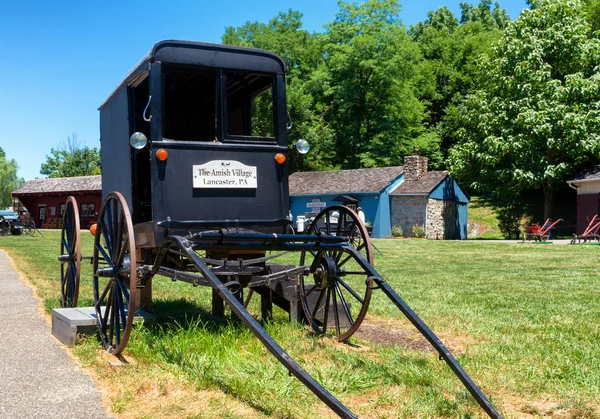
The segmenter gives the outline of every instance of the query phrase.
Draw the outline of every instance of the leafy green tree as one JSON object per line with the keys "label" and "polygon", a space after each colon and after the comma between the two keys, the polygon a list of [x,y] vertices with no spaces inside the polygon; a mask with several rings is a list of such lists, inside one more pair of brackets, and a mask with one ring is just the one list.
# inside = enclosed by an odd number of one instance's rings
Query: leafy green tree
{"label": "leafy green tree", "polygon": [[310,86],[313,95],[321,105],[325,120],[335,134],[336,164],[344,168],[374,167],[401,164],[403,155],[408,154],[423,131],[424,108],[415,95],[414,84],[417,73],[417,64],[421,59],[418,50],[410,40],[399,18],[400,7],[396,0],[369,0],[357,5],[339,2],[340,10],[323,36],[325,61],[313,75]]}
{"label": "leafy green tree", "polygon": [[592,31],[597,37],[600,36],[600,0],[585,0],[586,7],[586,11],[588,19],[592,28]]}
{"label": "leafy green tree", "polygon": [[17,176],[18,167],[17,163],[14,159],[8,160],[4,151],[0,146],[0,209],[6,208],[10,206],[12,202],[12,192],[24,184],[24,179]]}
{"label": "leafy green tree", "polygon": [[63,144],[57,147],[51,149],[50,156],[46,156],[46,162],[41,165],[40,173],[51,178],[97,175],[101,172],[100,165],[101,161],[100,156],[100,151],[96,148],[90,148],[80,143],[75,133],[68,140],[67,144]]}
{"label": "leafy green tree", "polygon": [[452,119],[460,143],[451,150],[449,163],[452,174],[468,182],[473,189],[505,198],[507,206],[513,205],[515,196],[525,190],[542,188],[545,196],[544,217],[552,217],[553,195],[556,185],[591,159],[598,159],[600,148],[600,41],[592,35],[581,1],[573,0],[541,0],[532,2],[532,10],[523,12],[517,21],[507,27],[504,35],[495,47],[490,58],[483,63],[483,75],[479,81],[480,89],[468,97],[454,112]]}
{"label": "leafy green tree", "polygon": [[[409,33],[418,46],[424,58],[419,67],[419,80],[417,88],[419,98],[427,107],[428,116],[425,123],[429,136],[437,136],[441,141],[441,148],[444,153],[457,141],[443,123],[444,118],[450,108],[463,96],[474,91],[480,70],[477,64],[481,56],[490,53],[493,42],[497,41],[502,34],[501,28],[505,27],[509,19],[507,13],[497,3],[492,11],[490,1],[482,1],[476,6],[461,3],[462,13],[460,20],[445,6],[433,11],[428,12],[426,19],[411,27]],[[441,157],[437,166],[444,165]],[[432,160],[435,166],[436,160]]]}
{"label": "leafy green tree", "polygon": [[294,153],[290,154],[291,171],[306,170],[326,170],[332,168],[334,155],[333,133],[324,120],[322,106],[313,97],[307,85],[314,71],[323,60],[322,45],[319,34],[311,34],[302,27],[302,14],[289,9],[287,12],[281,12],[267,23],[247,22],[239,28],[227,27],[222,38],[223,43],[232,45],[259,48],[274,52],[285,60],[287,71],[287,109],[290,128],[288,134],[290,147],[300,138],[309,140],[312,152],[303,156]]}
{"label": "leafy green tree", "polygon": [[503,29],[510,23],[510,18],[506,10],[501,8],[498,1],[494,1],[494,9],[491,8],[492,2],[491,0],[480,0],[479,4],[475,6],[469,3],[463,2],[459,3],[461,10],[461,23],[472,22],[481,22],[486,28]]}

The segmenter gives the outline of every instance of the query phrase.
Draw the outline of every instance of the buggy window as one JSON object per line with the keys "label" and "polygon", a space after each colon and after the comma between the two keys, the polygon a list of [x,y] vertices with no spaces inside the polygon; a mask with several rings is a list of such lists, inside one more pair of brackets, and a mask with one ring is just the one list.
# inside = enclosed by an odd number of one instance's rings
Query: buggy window
{"label": "buggy window", "polygon": [[244,137],[274,138],[275,129],[274,124],[273,91],[274,76],[238,71],[227,71],[226,76],[227,129],[227,134],[231,136]]}
{"label": "buggy window", "polygon": [[216,99],[217,85],[217,71],[213,69],[189,69],[183,67],[179,68],[166,68],[164,78],[164,113],[163,117],[164,137],[175,140],[186,141],[214,141],[217,137],[217,122],[216,115],[217,103]]}

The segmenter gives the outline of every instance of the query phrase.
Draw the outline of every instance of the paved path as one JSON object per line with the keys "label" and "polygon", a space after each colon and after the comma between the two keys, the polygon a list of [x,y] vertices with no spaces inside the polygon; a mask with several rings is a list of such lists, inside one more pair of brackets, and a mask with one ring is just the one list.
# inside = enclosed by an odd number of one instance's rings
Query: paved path
{"label": "paved path", "polygon": [[102,404],[99,392],[90,378],[77,367],[58,342],[51,334],[50,326],[43,318],[38,309],[39,301],[33,297],[32,290],[20,281],[10,261],[4,252],[0,250],[0,419],[25,418],[110,418]]}

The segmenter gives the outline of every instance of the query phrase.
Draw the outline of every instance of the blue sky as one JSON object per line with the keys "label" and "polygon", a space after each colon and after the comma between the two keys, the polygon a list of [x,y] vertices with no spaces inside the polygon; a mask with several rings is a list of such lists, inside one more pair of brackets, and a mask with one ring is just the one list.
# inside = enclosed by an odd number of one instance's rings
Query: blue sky
{"label": "blue sky", "polygon": [[[312,32],[323,32],[323,26],[334,18],[338,8],[336,0],[278,0],[168,1],[58,0],[21,0],[3,2],[0,14],[0,144],[9,159],[16,159],[19,165],[19,175],[27,180],[41,176],[38,171],[52,148],[65,142],[75,132],[79,141],[90,147],[99,147],[99,117],[97,108],[137,61],[148,52],[154,43],[164,39],[179,39],[219,43],[226,26],[238,27],[248,21],[266,22],[280,11],[293,9],[303,13],[304,28]],[[450,1],[422,0],[403,2],[402,21],[408,26],[424,19],[428,11],[447,5],[458,17],[460,0]],[[505,0],[500,2],[514,20],[526,5],[525,0]]]}

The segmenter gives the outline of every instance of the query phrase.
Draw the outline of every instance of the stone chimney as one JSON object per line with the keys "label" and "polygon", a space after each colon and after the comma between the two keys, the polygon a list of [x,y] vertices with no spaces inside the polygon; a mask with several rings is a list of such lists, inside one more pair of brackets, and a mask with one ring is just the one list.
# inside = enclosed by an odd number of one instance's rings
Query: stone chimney
{"label": "stone chimney", "polygon": [[418,154],[419,152],[417,148],[413,148],[413,155],[404,157],[404,172],[406,180],[416,180],[423,176],[427,171],[427,165],[428,161],[427,157],[421,156]]}

